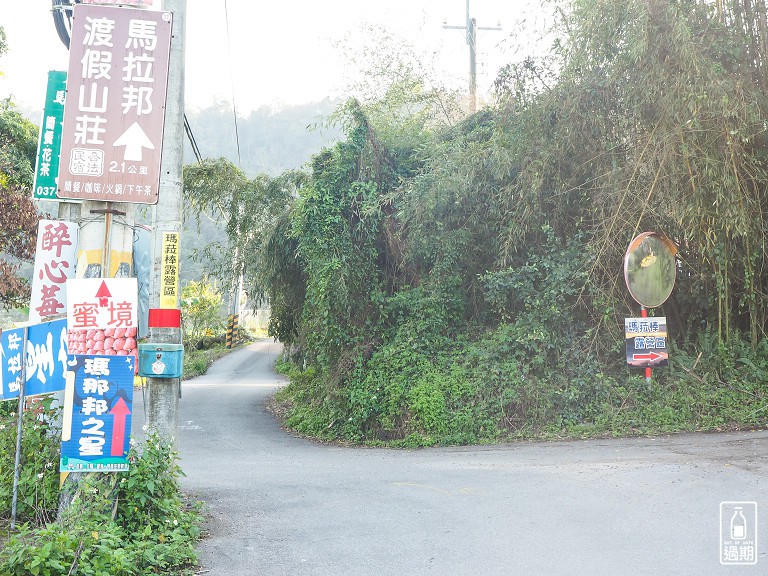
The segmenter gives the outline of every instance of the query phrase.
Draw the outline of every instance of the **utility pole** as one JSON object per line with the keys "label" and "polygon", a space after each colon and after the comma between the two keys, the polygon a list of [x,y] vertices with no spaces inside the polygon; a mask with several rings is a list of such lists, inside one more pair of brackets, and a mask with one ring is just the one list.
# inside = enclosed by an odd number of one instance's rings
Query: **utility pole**
{"label": "utility pole", "polygon": [[[170,50],[160,179],[157,203],[151,206],[153,230],[152,249],[152,269],[149,283],[150,308],[160,308],[163,265],[163,242],[165,233],[180,233],[182,225],[181,202],[182,186],[184,121],[184,52],[186,0],[162,0],[162,9],[173,14],[173,26]],[[76,219],[81,223],[80,252],[77,268],[77,277],[121,277],[130,275],[133,234],[132,235],[134,208],[131,204],[85,200],[78,216],[77,205],[63,202],[59,206],[59,217]],[[162,436],[173,438],[177,437],[180,378],[150,378],[148,403],[146,410],[149,427]],[[72,2],[54,2],[53,16],[58,34],[68,49],[70,43],[69,30],[72,20]],[[157,330],[153,337],[155,343],[181,343],[181,328]],[[178,294],[170,307],[166,293],[165,307],[179,308]]]}
{"label": "utility pole", "polygon": [[[152,270],[150,276],[150,308],[161,308],[161,280],[163,273],[163,238],[165,232],[180,233],[182,226],[182,189],[184,118],[185,17],[186,11],[186,0],[162,0],[162,9],[173,13],[173,29],[170,53],[160,183],[158,201],[152,208]],[[167,439],[176,439],[178,435],[179,400],[181,393],[180,378],[148,378],[148,395],[145,409],[149,430]],[[151,329],[152,342],[175,344],[181,343],[181,328]],[[177,294],[176,309],[180,305]]]}
{"label": "utility pole", "polygon": [[[135,207],[129,203],[84,200],[80,203],[74,203],[61,197],[56,208],[60,220],[76,221],[80,226],[78,246],[77,278],[123,278],[131,276],[133,244],[133,232]],[[78,490],[80,481],[85,473],[78,472],[70,473],[64,472],[62,476],[62,482],[59,507],[60,517],[67,510]],[[53,14],[59,36],[66,47],[70,48],[70,30],[73,4],[54,4]],[[63,405],[64,393],[56,393],[56,402]],[[69,8],[69,16],[65,15],[65,8]],[[70,93],[69,98],[77,97]]]}
{"label": "utility pole", "polygon": [[458,29],[466,31],[466,41],[469,48],[469,107],[470,113],[476,112],[477,108],[477,31],[481,30],[485,31],[490,30],[497,31],[501,30],[501,26],[491,27],[478,27],[476,19],[470,17],[470,0],[466,0],[466,22],[464,26],[443,25],[443,29]]}

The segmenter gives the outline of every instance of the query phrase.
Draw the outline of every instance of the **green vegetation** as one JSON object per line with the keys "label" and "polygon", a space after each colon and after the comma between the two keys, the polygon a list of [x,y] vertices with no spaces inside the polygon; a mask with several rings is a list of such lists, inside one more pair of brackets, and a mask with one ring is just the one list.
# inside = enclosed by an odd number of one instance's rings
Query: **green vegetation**
{"label": "green vegetation", "polygon": [[[50,409],[51,401],[47,399],[36,405],[36,410],[29,410],[24,413],[24,426],[17,512],[19,519],[41,525],[53,520],[58,509],[59,479],[58,467],[59,463],[59,443],[51,441],[52,430],[49,423],[59,413]],[[0,404],[0,517],[10,517],[16,449],[18,401],[12,400]],[[40,415],[48,415],[45,419]]]}
{"label": "green vegetation", "polygon": [[[192,574],[196,559],[194,545],[200,536],[201,517],[197,509],[182,498],[177,482],[181,473],[173,447],[154,436],[132,446],[129,456],[131,467],[128,473],[87,474],[72,505],[57,520],[59,478],[58,469],[59,434],[50,427],[56,413],[50,409],[50,400],[43,400],[36,408],[25,412],[18,513],[21,527],[6,540],[0,553],[0,573],[11,575],[103,575]],[[4,449],[0,458],[0,514],[5,519],[10,517],[16,430],[13,401],[4,403],[0,423],[0,444]]]}
{"label": "green vegetation", "polygon": [[190,350],[185,350],[184,354],[183,375],[184,380],[191,379],[205,374],[212,364],[219,359],[231,352],[233,350],[227,348],[222,344],[218,344],[209,348]]}
{"label": "green vegetation", "polygon": [[205,347],[206,342],[223,333],[224,328],[221,316],[222,295],[215,284],[202,280],[200,281],[191,281],[184,286],[181,293],[181,309],[183,322],[182,329],[182,336],[185,349],[190,352]]}
{"label": "green vegetation", "polygon": [[[370,100],[350,101],[336,116],[347,138],[315,156],[309,174],[283,216],[276,218],[255,273],[273,303],[271,333],[285,342],[291,383],[279,396],[290,407],[286,422],[298,431],[323,438],[402,445],[492,442],[513,438],[629,434],[762,426],[768,414],[765,271],[768,261],[766,124],[765,7],[759,2],[639,1],[577,0],[560,10],[551,53],[503,68],[497,80],[497,103],[459,122],[438,103],[451,100],[413,77],[415,68],[400,65]],[[623,255],[632,237],[644,230],[662,231],[679,246],[678,283],[671,299],[650,315],[667,316],[671,342],[671,367],[655,371],[651,384],[624,363],[623,318],[640,315],[622,282]]]}
{"label": "green vegetation", "polygon": [[[17,111],[10,99],[0,100],[0,252],[3,256],[0,260],[0,306],[9,309],[29,304],[29,284],[19,273],[22,262],[29,262],[34,258],[39,215],[30,195],[32,187],[38,129]],[[5,49],[0,37],[0,57]]]}

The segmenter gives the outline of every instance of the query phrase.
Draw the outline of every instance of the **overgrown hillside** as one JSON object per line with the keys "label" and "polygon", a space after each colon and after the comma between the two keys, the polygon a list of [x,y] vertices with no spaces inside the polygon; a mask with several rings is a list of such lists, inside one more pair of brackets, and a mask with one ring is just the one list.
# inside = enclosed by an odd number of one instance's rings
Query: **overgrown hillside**
{"label": "overgrown hillside", "polygon": [[[399,77],[380,101],[350,102],[343,112],[347,139],[315,156],[310,174],[287,213],[278,221],[257,270],[273,304],[272,330],[293,352],[286,367],[293,382],[280,396],[289,406],[288,424],[309,435],[369,442],[394,441],[407,445],[496,441],[518,436],[613,434],[758,426],[766,420],[766,183],[766,12],[763,0],[723,1],[578,0],[562,7],[557,39],[549,53],[506,68],[498,75],[498,103],[458,123],[446,110],[446,98],[412,77]],[[640,315],[623,282],[623,256],[630,239],[646,229],[665,233],[678,245],[678,283],[671,299],[650,314],[667,317],[672,344],[670,368],[655,371],[652,383],[625,365],[623,318]]]}

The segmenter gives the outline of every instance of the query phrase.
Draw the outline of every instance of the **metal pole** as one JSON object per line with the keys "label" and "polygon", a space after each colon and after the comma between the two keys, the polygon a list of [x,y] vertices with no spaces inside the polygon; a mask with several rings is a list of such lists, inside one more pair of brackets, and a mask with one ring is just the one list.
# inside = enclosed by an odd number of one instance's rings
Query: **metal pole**
{"label": "metal pole", "polygon": [[104,241],[102,255],[102,277],[110,277],[110,260],[111,244],[110,237],[111,233],[112,217],[111,211],[108,208],[105,212]]}
{"label": "metal pole", "polygon": [[27,361],[26,354],[28,330],[25,326],[23,331],[21,361],[21,371],[17,424],[17,435],[12,500],[11,520],[10,529],[12,532],[15,528],[17,512],[18,494],[18,490],[20,474],[20,462],[22,445],[23,427],[23,419],[25,396],[26,367]]}
{"label": "metal pole", "polygon": [[[652,370],[650,367],[646,367],[645,370],[645,379],[647,383],[650,383],[652,378]],[[648,317],[648,313],[646,307],[641,305],[641,316],[642,318],[646,318]]]}
{"label": "metal pole", "polygon": [[[163,0],[162,9],[173,13],[173,32],[170,51],[161,175],[158,199],[152,210],[153,229],[152,252],[152,271],[150,275],[150,308],[160,308],[163,232],[182,232],[182,190],[184,115],[184,47],[186,0]],[[180,378],[148,378],[148,390],[146,412],[148,429],[167,439],[176,439],[178,435],[178,410],[180,390]],[[161,334],[151,334],[152,342],[181,343],[181,329],[163,329]]]}
{"label": "metal pole", "polygon": [[477,106],[477,97],[476,93],[477,77],[477,66],[476,45],[477,23],[475,18],[470,18],[468,28],[469,51],[470,55],[469,86],[469,103],[470,113],[476,112]]}

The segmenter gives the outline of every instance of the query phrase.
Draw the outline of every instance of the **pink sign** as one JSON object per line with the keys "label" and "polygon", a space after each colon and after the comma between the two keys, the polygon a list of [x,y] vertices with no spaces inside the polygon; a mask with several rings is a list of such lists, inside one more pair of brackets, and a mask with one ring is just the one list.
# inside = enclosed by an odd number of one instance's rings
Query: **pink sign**
{"label": "pink sign", "polygon": [[74,7],[58,186],[58,198],[153,204],[157,202],[159,184],[172,21],[171,13],[118,7],[78,4]]}

